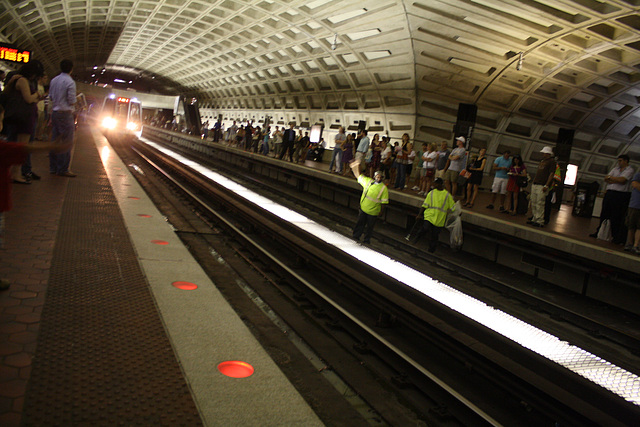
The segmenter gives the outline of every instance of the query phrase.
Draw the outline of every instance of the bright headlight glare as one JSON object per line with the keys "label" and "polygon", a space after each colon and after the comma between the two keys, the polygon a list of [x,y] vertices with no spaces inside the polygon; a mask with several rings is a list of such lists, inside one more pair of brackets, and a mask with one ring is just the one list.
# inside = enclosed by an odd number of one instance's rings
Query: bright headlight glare
{"label": "bright headlight glare", "polygon": [[102,124],[103,127],[110,130],[115,128],[117,124],[117,121],[111,117],[107,117],[103,119]]}

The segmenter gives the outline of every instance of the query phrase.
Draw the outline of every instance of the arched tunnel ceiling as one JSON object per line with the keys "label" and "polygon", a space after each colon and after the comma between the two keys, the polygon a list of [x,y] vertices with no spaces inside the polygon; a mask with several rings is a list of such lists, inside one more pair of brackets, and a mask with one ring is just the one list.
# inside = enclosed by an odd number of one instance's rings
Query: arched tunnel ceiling
{"label": "arched tunnel ceiling", "polygon": [[[542,144],[555,142],[558,128],[576,129],[572,160],[596,175],[605,172],[617,155],[628,152],[635,161],[640,159],[640,0],[215,0],[94,0],[0,0],[0,40],[32,51],[52,73],[62,58],[74,59],[77,78],[88,80],[94,65],[105,66],[109,73],[126,72],[146,81],[148,88],[169,94],[187,93],[199,96],[202,105],[218,111],[336,111],[380,117],[393,132],[393,119],[408,126],[396,125],[396,130],[411,129],[417,140],[430,141],[450,137],[458,102],[478,104],[477,141],[494,153],[507,146],[532,158]],[[522,67],[517,65],[523,51]]]}

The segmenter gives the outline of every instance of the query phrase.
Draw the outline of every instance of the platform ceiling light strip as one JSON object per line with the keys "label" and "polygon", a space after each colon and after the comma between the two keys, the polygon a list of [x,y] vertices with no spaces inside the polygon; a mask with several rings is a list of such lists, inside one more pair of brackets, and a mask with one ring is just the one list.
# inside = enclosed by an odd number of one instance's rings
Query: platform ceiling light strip
{"label": "platform ceiling light strip", "polygon": [[360,245],[354,241],[262,196],[256,194],[233,181],[203,166],[153,142],[143,139],[144,142],[250,201],[299,227],[309,233],[338,248],[362,262],[419,291],[429,297],[474,320],[546,358],[582,376],[620,396],[633,404],[640,406],[640,377],[580,348],[558,338],[502,311],[489,306],[482,302],[382,254]]}

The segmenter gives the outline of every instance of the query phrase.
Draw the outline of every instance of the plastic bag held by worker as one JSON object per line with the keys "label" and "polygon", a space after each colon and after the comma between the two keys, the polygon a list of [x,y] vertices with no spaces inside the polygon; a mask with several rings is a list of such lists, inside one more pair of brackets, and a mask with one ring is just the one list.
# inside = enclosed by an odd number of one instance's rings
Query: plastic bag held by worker
{"label": "plastic bag held by worker", "polygon": [[452,249],[456,250],[460,250],[462,246],[463,242],[463,238],[462,223],[461,218],[462,208],[459,200],[454,206],[453,211],[449,215],[447,219],[446,227],[450,233],[450,245]]}
{"label": "plastic bag held by worker", "polygon": [[613,239],[611,229],[610,221],[609,219],[605,219],[602,223],[598,232],[597,237],[598,239],[608,241],[612,241]]}

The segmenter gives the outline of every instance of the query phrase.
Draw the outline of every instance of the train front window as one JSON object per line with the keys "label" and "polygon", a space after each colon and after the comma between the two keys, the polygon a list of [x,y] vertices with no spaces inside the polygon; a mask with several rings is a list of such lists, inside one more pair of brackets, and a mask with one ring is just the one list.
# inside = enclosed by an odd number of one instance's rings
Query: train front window
{"label": "train front window", "polygon": [[124,119],[125,123],[126,122],[128,115],[128,113],[129,103],[119,102],[116,105],[116,110],[114,116],[118,118]]}
{"label": "train front window", "polygon": [[140,104],[133,102],[132,101],[130,108],[130,114],[129,119],[130,121],[139,122],[140,120]]}

